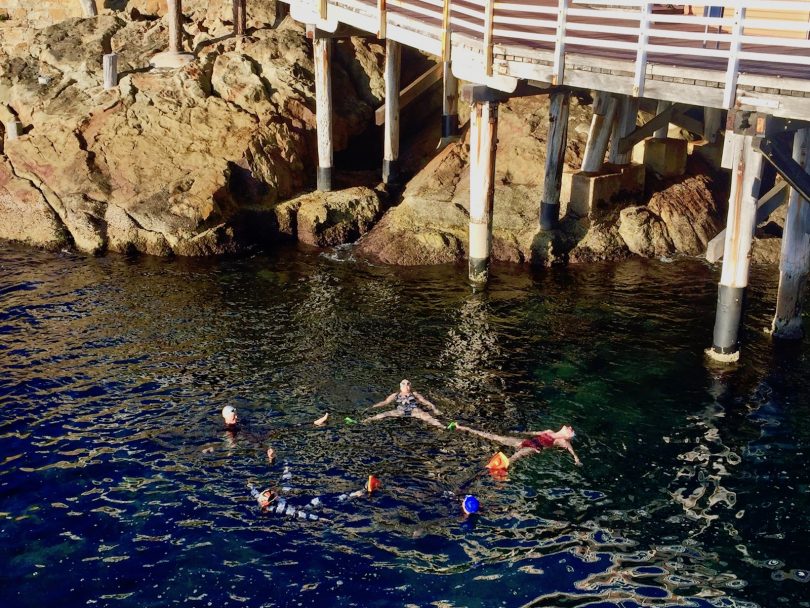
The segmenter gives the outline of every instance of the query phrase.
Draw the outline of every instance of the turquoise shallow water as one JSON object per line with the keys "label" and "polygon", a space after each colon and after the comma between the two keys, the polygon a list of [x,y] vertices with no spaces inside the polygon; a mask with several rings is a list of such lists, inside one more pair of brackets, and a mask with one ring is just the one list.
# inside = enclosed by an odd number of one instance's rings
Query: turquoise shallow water
{"label": "turquoise shallow water", "polygon": [[[772,269],[753,273],[742,364],[729,369],[708,366],[701,352],[711,339],[718,269],[695,260],[641,261],[537,271],[496,266],[489,289],[475,293],[459,267],[404,269],[377,267],[353,260],[349,249],[325,254],[294,250],[231,260],[168,260],[111,256],[93,259],[1,245],[0,254],[0,584],[3,606],[437,606],[808,606],[808,410],[810,346],[775,347],[761,329],[770,323],[777,279]],[[403,376],[441,408],[443,418],[502,433],[573,424],[583,467],[577,468],[564,453],[543,453],[517,463],[506,480],[476,475],[498,446],[465,434],[434,429],[409,418],[356,426],[342,423],[393,391]],[[281,487],[290,505],[322,518],[315,522],[258,513],[246,485]],[[247,428],[234,436],[221,429],[217,412],[228,403],[236,406]],[[466,521],[459,518],[458,496],[473,491],[483,504],[481,515]],[[374,496],[341,502],[340,495],[359,489],[370,472],[385,484]],[[326,429],[308,423],[327,410],[333,417]],[[271,466],[263,455],[269,444],[280,454]]]}

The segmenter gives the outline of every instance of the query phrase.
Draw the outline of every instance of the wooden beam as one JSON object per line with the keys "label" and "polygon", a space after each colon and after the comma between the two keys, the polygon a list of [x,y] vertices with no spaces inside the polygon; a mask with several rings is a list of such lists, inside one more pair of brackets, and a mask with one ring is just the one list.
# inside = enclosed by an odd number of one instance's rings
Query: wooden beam
{"label": "wooden beam", "polygon": [[493,40],[494,18],[495,0],[485,0],[484,38],[483,43],[483,50],[485,59],[484,66],[484,72],[486,76],[492,76],[493,72]]}
{"label": "wooden beam", "polygon": [[619,153],[627,153],[638,143],[645,139],[654,135],[662,125],[666,125],[671,121],[673,116],[687,110],[690,107],[682,104],[676,104],[668,107],[662,112],[643,125],[637,128],[622,139],[619,144]]}
{"label": "wooden beam", "polygon": [[[402,90],[400,94],[399,103],[400,110],[408,105],[429,89],[443,78],[443,65],[439,63],[427,71]],[[385,124],[385,104],[376,110],[375,115],[375,124],[378,126]]]}

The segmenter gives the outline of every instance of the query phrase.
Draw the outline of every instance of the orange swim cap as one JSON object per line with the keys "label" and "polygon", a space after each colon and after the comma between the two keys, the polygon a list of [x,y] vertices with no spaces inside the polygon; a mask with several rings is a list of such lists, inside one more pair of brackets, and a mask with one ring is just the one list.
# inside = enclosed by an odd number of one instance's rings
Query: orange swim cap
{"label": "orange swim cap", "polygon": [[493,456],[487,464],[486,468],[490,470],[504,470],[508,469],[509,465],[509,459],[506,455],[499,451]]}

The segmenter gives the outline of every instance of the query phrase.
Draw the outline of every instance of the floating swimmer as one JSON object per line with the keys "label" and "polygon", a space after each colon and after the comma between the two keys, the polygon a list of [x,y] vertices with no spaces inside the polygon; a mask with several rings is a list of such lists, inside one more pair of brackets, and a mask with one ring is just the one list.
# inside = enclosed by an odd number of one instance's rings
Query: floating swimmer
{"label": "floating swimmer", "polygon": [[396,403],[396,408],[370,417],[363,420],[364,423],[378,420],[390,417],[396,417],[411,416],[419,419],[427,423],[440,428],[445,428],[444,424],[419,407],[420,404],[430,408],[436,415],[441,414],[436,406],[416,392],[411,390],[411,384],[409,380],[403,379],[400,384],[400,391],[390,395],[384,400],[370,407],[375,408],[382,407]]}
{"label": "floating swimmer", "polygon": [[[318,521],[325,519],[312,513],[308,513],[295,507],[287,502],[286,498],[280,497],[273,489],[267,489],[261,492],[255,488],[252,484],[248,485],[252,497],[257,501],[262,513],[274,513],[304,520]],[[320,500],[316,498],[311,501],[309,506],[316,506],[320,505]]]}
{"label": "floating swimmer", "polygon": [[456,428],[471,433],[498,443],[515,447],[516,451],[508,458],[501,452],[497,452],[485,467],[491,471],[504,471],[517,460],[545,449],[556,448],[563,449],[569,452],[572,456],[576,465],[580,467],[582,463],[572,447],[571,440],[576,436],[572,426],[564,425],[557,432],[547,429],[543,431],[526,433],[532,436],[527,438],[508,436],[501,436],[460,425]]}

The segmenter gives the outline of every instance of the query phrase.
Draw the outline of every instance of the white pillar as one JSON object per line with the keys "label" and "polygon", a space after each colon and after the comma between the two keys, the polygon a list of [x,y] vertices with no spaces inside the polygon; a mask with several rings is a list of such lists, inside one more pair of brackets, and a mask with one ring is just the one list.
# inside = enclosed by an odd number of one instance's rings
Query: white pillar
{"label": "white pillar", "polygon": [[561,179],[565,161],[565,154],[567,143],[567,135],[570,101],[570,93],[566,91],[561,91],[552,94],[550,100],[549,127],[547,139],[547,151],[543,192],[540,213],[540,226],[542,230],[552,230],[558,225],[560,211],[559,207],[561,187]]}
{"label": "white pillar", "polygon": [[84,14],[87,17],[93,17],[98,15],[97,11],[96,0],[81,0],[81,3]]}
{"label": "white pillar", "polygon": [[474,102],[471,109],[470,126],[470,212],[469,235],[469,277],[472,282],[485,283],[488,279],[488,267],[491,253],[492,239],[492,219],[494,199],[494,178],[497,135],[497,121],[498,103],[492,101]]}
{"label": "white pillar", "polygon": [[704,139],[711,143],[715,143],[718,134],[721,128],[722,110],[716,108],[704,107]]}
{"label": "white pillar", "polygon": [[12,120],[4,123],[6,135],[6,140],[11,141],[18,139],[23,133],[23,126],[21,122],[17,120]]}
{"label": "white pillar", "polygon": [[731,190],[729,198],[723,264],[718,293],[718,299],[712,347],[707,353],[716,360],[723,362],[731,362],[739,359],[739,340],[738,336],[742,318],[742,312],[749,272],[751,246],[756,225],[756,204],[759,197],[759,183],[762,167],[762,155],[754,150],[752,135],[734,134],[731,139],[733,164]]}
{"label": "white pillar", "polygon": [[332,41],[326,37],[319,37],[316,30],[313,42],[315,73],[316,112],[318,156],[317,189],[321,191],[330,191],[332,187],[333,150],[332,129],[332,95],[330,62]]}
{"label": "white pillar", "polygon": [[168,10],[167,14],[169,30],[169,51],[172,53],[182,53],[182,0],[167,0]]}
{"label": "white pillar", "polygon": [[396,183],[398,176],[398,165],[400,137],[400,80],[401,48],[400,44],[387,37],[386,42],[385,71],[385,113],[384,136],[384,153],[382,175],[383,182],[387,184]]}
{"label": "white pillar", "polygon": [[103,55],[103,74],[104,90],[110,90],[118,87],[118,56],[114,53]]}
{"label": "white pillar", "polygon": [[[783,232],[780,262],[780,278],[778,290],[776,313],[772,323],[772,332],[775,337],[786,339],[800,339],[804,335],[801,318],[802,297],[810,264],[810,203],[798,194],[797,190],[791,189],[788,205],[787,215]],[[810,172],[810,155],[807,151],[810,144],[810,128],[795,132],[793,148],[793,159],[802,164],[806,172]]]}
{"label": "white pillar", "polygon": [[616,98],[607,93],[597,92],[594,100],[592,121],[581,168],[582,172],[596,173],[601,170],[610,137],[617,104]]}

